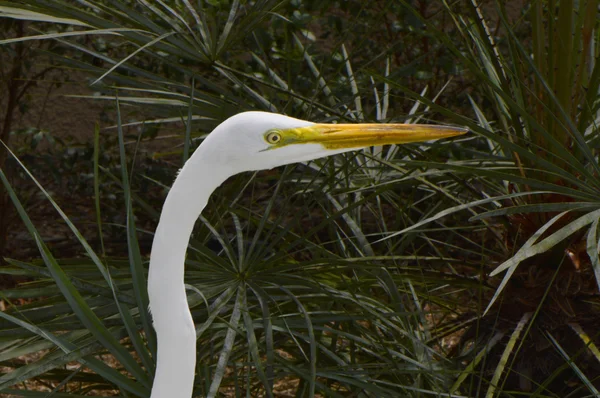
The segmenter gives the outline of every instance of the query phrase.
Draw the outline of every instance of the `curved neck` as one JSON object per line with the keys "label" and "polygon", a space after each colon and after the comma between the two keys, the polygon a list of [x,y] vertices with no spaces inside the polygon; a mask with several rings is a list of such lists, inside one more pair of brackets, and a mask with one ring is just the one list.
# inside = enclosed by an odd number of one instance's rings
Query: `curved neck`
{"label": "curved neck", "polygon": [[156,372],[152,389],[151,398],[191,398],[193,388],[196,356],[196,335],[192,317],[188,305],[184,282],[184,264],[186,251],[195,222],[206,204],[210,195],[231,174],[211,165],[215,163],[206,160],[212,157],[201,145],[180,171],[166,198],[154,238],[151,253],[148,281],[149,304],[153,319],[153,324],[157,334],[157,345]]}

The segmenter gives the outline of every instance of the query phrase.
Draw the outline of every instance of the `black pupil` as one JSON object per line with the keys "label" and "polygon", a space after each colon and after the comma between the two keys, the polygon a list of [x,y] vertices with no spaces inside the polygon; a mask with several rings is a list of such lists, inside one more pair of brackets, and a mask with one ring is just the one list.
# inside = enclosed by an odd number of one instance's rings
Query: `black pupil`
{"label": "black pupil", "polygon": [[274,142],[280,141],[279,140],[279,136],[277,134],[273,134],[271,137],[271,141]]}

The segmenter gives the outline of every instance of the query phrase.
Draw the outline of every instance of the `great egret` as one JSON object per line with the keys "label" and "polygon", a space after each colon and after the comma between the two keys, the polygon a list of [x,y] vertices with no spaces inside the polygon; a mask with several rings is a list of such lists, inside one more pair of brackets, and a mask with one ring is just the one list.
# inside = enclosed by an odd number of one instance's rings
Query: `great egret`
{"label": "great egret", "polygon": [[245,112],[231,117],[218,126],[203,142],[181,169],[166,198],[155,234],[151,254],[148,282],[150,309],[158,339],[156,372],[150,398],[188,398],[192,396],[196,356],[196,332],[188,305],[184,283],[184,262],[189,239],[196,221],[213,191],[230,176],[246,171],[268,169],[287,164],[311,160],[369,146],[424,141],[460,135],[466,133],[465,129],[445,126],[400,124],[317,124],[277,114],[262,112]]}

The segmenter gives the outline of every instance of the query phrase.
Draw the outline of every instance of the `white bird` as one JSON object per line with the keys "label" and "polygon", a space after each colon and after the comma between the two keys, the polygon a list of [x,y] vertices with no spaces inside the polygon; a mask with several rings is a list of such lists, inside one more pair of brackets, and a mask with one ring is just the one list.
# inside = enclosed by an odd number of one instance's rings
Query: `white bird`
{"label": "white bird", "polygon": [[370,146],[424,141],[460,135],[465,133],[466,129],[446,126],[401,124],[317,124],[277,114],[262,112],[245,112],[231,117],[218,126],[203,142],[181,169],[166,198],[155,234],[152,246],[148,282],[149,304],[157,337],[157,366],[150,398],[188,398],[192,396],[196,357],[196,332],[188,305],[184,283],[184,262],[190,237],[195,223],[213,191],[229,177],[241,172],[268,169],[292,163],[307,161]]}

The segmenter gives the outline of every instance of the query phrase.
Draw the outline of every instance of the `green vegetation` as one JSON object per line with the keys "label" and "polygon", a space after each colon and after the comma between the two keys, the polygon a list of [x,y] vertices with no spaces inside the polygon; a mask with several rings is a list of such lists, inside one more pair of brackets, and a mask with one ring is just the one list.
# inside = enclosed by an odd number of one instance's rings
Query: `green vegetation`
{"label": "green vegetation", "polygon": [[[0,314],[0,392],[17,396],[148,395],[154,367],[155,338],[147,309],[146,275],[149,243],[163,197],[177,170],[201,140],[220,121],[243,110],[268,110],[315,121],[445,122],[468,126],[473,133],[457,140],[370,150],[276,170],[235,176],[213,195],[197,226],[187,257],[186,280],[198,337],[197,396],[333,396],[600,397],[600,237],[600,171],[597,124],[600,86],[598,0],[538,0],[517,11],[510,3],[391,1],[253,1],[42,0],[38,1],[0,1],[0,16],[19,22],[24,31],[0,43],[9,52],[30,41],[53,44],[35,53],[49,64],[90,78],[90,96],[111,105],[115,122],[104,122],[86,148],[54,145],[61,178],[71,175],[90,192],[90,219],[76,221],[66,203],[37,181],[44,168],[27,157],[34,149],[13,147],[0,171],[2,185],[38,251],[34,259],[10,255],[0,273],[20,277],[17,285],[1,292],[8,309]],[[60,257],[43,235],[26,202],[33,195],[56,209],[56,220],[73,236],[68,255]],[[166,131],[179,134],[164,140]]]}

